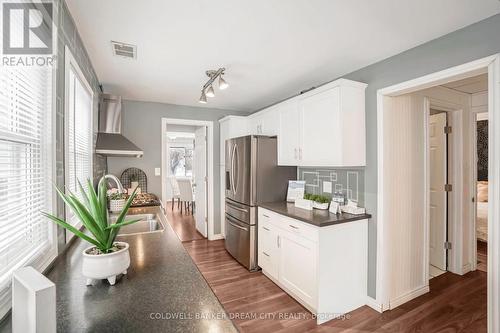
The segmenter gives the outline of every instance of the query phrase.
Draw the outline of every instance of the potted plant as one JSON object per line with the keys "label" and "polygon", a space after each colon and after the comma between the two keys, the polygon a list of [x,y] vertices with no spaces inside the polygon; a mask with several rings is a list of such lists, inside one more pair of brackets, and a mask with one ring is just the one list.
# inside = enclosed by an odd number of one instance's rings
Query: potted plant
{"label": "potted plant", "polygon": [[127,197],[128,196],[124,193],[116,192],[109,194],[109,208],[111,212],[118,212],[122,211],[125,206]]}
{"label": "potted plant", "polygon": [[67,195],[56,187],[57,193],[83,224],[89,233],[87,234],[79,230],[64,220],[43,211],[43,215],[67,230],[73,233],[78,237],[92,244],[93,245],[83,250],[83,261],[82,270],[83,274],[87,279],[86,284],[91,285],[94,279],[107,279],[111,285],[115,284],[117,275],[121,273],[126,274],[128,268],[130,264],[129,245],[124,242],[115,241],[121,227],[138,221],[140,219],[125,221],[125,217],[135,195],[135,190],[130,197],[129,197],[115,222],[111,224],[108,218],[107,203],[107,181],[104,177],[99,181],[97,194],[90,180],[87,181],[88,185],[88,191],[84,190],[80,182],[78,182],[82,199],[81,200],[69,190]]}
{"label": "potted plant", "polygon": [[317,209],[326,210],[329,208],[330,198],[329,198],[325,196],[312,194],[308,193],[304,194],[304,199],[313,201],[313,208]]}

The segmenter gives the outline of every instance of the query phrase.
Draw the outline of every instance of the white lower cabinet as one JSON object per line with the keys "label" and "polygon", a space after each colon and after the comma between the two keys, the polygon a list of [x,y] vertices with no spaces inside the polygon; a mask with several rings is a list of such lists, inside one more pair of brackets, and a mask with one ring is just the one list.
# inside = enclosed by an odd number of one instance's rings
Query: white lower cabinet
{"label": "white lower cabinet", "polygon": [[279,234],[280,248],[279,275],[279,282],[288,290],[295,295],[312,308],[316,308],[316,271],[317,249],[317,243],[313,242],[289,232],[284,231]]}
{"label": "white lower cabinet", "polygon": [[263,208],[259,208],[258,217],[258,263],[264,274],[313,313],[317,315],[318,324],[334,319],[341,314],[351,311],[366,304],[367,292],[367,220],[362,220],[324,227],[317,227],[295,219],[284,216]]}

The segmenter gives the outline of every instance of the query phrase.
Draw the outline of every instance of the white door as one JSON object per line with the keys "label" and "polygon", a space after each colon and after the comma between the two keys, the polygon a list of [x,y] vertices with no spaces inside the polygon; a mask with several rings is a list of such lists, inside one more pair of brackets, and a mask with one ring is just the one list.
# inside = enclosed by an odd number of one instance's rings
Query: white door
{"label": "white door", "polygon": [[445,190],[445,186],[447,179],[447,139],[444,129],[446,125],[446,113],[440,113],[430,116],[429,134],[430,180],[430,264],[442,270],[446,270],[446,250],[444,246],[447,234],[447,194]]}
{"label": "white door", "polygon": [[296,100],[291,100],[293,101],[283,103],[278,106],[277,110],[279,113],[279,123],[278,146],[278,165],[284,165],[295,166],[299,164],[300,129],[298,104]]}
{"label": "white door", "polygon": [[195,132],[194,168],[195,180],[195,215],[196,229],[205,237],[207,237],[207,152],[206,131],[206,127],[203,126],[198,128]]}

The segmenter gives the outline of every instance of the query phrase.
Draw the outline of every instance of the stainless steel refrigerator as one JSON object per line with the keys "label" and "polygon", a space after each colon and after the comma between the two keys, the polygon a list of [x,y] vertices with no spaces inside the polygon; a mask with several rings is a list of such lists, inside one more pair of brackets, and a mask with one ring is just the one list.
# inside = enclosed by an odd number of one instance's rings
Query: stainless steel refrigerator
{"label": "stainless steel refrigerator", "polygon": [[226,198],[225,205],[225,249],[244,266],[250,270],[257,270],[257,207],[259,203],[281,201],[286,200],[288,181],[297,178],[297,167],[281,167],[277,165],[277,138],[262,136],[246,136],[227,140],[225,146],[225,194]]}

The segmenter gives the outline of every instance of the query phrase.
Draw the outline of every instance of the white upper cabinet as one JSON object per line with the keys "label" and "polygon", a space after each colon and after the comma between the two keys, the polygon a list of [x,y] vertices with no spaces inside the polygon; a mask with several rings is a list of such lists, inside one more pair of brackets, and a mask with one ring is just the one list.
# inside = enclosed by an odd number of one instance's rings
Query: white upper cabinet
{"label": "white upper cabinet", "polygon": [[366,84],[343,79],[331,83],[284,102],[289,105],[283,107],[277,106],[280,111],[280,121],[278,139],[278,164],[283,165],[343,167],[348,166],[365,166],[365,92]]}
{"label": "white upper cabinet", "polygon": [[271,107],[249,116],[249,128],[250,134],[257,135],[261,135],[274,136],[278,135],[279,129],[279,114],[275,110],[275,106]]}
{"label": "white upper cabinet", "polygon": [[279,104],[276,110],[279,116],[278,152],[278,165],[294,166],[299,164],[299,153],[300,141],[299,136],[300,130],[299,109],[297,100],[291,100]]}

